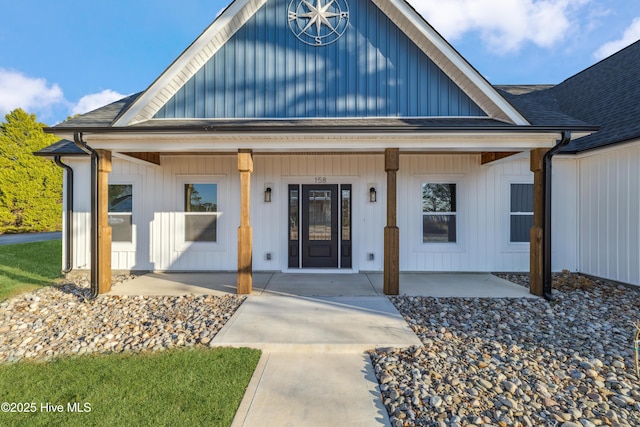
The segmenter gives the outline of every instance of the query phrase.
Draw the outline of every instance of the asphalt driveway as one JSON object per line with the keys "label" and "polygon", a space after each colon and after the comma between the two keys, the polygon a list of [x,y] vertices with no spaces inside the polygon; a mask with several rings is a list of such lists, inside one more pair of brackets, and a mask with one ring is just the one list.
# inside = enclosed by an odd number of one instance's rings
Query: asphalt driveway
{"label": "asphalt driveway", "polygon": [[0,245],[5,245],[25,243],[44,241],[62,239],[62,232],[45,232],[43,233],[35,233],[13,234],[0,234]]}

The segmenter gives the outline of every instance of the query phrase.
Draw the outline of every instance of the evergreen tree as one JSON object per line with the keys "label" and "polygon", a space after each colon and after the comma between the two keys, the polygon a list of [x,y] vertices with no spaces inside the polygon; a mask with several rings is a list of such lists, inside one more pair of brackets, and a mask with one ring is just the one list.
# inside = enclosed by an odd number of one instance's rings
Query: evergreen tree
{"label": "evergreen tree", "polygon": [[34,156],[32,153],[56,142],[57,138],[52,135],[45,134],[42,129],[44,124],[38,123],[35,115],[27,113],[21,109],[16,109],[5,116],[5,121],[0,124],[0,232],[52,231],[61,229],[62,181],[62,170],[50,160]]}

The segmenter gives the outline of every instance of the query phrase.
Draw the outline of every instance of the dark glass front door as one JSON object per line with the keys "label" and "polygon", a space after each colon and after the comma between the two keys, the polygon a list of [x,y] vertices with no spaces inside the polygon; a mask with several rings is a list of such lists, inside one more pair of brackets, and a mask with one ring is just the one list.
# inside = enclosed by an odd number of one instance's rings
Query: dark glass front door
{"label": "dark glass front door", "polygon": [[318,184],[312,185],[301,185],[293,184],[288,186],[288,268],[352,268],[351,255],[351,184],[333,185]]}
{"label": "dark glass front door", "polygon": [[338,213],[339,197],[337,185],[302,185],[302,221],[303,225],[302,244],[302,265],[306,268],[338,267]]}

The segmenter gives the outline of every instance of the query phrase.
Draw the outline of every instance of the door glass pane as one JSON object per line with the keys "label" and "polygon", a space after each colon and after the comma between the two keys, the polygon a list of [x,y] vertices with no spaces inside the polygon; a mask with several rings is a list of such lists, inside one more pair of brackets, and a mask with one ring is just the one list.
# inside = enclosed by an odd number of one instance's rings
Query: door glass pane
{"label": "door glass pane", "polygon": [[351,189],[341,189],[342,197],[341,221],[342,225],[342,241],[351,241],[351,226],[350,222],[351,216]]}
{"label": "door glass pane", "polygon": [[299,214],[298,210],[299,202],[299,191],[296,187],[296,189],[290,189],[289,192],[289,241],[297,241],[299,238]]}
{"label": "door glass pane", "polygon": [[331,211],[332,195],[330,190],[309,190],[309,241],[331,241],[331,236],[332,225],[331,220]]}

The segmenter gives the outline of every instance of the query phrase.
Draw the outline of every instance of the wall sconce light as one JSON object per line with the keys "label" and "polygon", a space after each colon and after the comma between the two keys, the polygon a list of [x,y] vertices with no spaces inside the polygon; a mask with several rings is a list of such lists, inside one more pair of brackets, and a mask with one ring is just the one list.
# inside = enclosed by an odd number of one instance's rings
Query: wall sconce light
{"label": "wall sconce light", "polygon": [[371,203],[375,203],[377,200],[377,193],[375,187],[370,187],[369,192],[369,200]]}
{"label": "wall sconce light", "polygon": [[267,187],[264,192],[264,202],[267,203],[271,203],[272,197],[272,191],[271,187]]}

